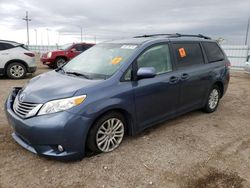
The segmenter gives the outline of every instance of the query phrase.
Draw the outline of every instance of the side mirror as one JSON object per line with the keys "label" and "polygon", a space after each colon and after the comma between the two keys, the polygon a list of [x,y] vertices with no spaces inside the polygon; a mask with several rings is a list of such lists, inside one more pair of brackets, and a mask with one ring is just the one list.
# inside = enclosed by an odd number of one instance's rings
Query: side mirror
{"label": "side mirror", "polygon": [[148,78],[152,78],[156,76],[156,71],[154,67],[141,67],[137,72],[137,78],[140,79]]}
{"label": "side mirror", "polygon": [[74,47],[73,49],[72,47],[71,52],[76,52],[77,51]]}

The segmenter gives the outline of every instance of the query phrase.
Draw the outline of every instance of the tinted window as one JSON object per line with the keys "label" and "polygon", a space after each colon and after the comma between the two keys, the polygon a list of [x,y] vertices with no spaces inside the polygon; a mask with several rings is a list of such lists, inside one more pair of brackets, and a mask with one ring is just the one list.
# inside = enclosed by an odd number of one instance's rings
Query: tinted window
{"label": "tinted window", "polygon": [[202,43],[208,59],[208,62],[214,62],[219,61],[224,59],[224,56],[220,48],[217,43],[213,42],[204,42]]}
{"label": "tinted window", "polygon": [[76,45],[73,47],[77,50],[75,51],[84,51],[83,48],[83,46],[79,44],[80,45]]}
{"label": "tinted window", "polygon": [[0,50],[4,50],[4,46],[3,43],[0,43]]}
{"label": "tinted window", "polygon": [[78,51],[84,51],[93,46],[93,45],[79,44],[75,45],[74,48]]}
{"label": "tinted window", "polygon": [[178,67],[182,67],[190,65],[200,64],[204,63],[203,55],[201,49],[201,48],[199,43],[175,43],[177,44],[173,44],[174,52],[175,52],[178,63]]}
{"label": "tinted window", "polygon": [[0,43],[0,50],[5,50],[13,48],[14,46],[10,44],[6,43]]}
{"label": "tinted window", "polygon": [[164,44],[160,45],[154,46],[145,51],[137,60],[138,69],[141,67],[153,67],[156,69],[156,73],[159,74],[171,71],[172,69],[172,65],[171,61],[169,48],[168,44]]}
{"label": "tinted window", "polygon": [[82,47],[85,51],[86,50],[93,46],[94,45],[89,44],[86,44],[82,45]]}

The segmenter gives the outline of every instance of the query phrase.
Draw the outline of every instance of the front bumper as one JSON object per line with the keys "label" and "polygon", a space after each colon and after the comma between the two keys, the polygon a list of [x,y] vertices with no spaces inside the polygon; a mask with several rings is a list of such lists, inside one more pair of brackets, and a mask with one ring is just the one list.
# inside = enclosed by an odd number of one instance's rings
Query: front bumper
{"label": "front bumper", "polygon": [[40,60],[44,65],[49,65],[53,63],[54,63],[54,59],[52,58],[41,57]]}
{"label": "front bumper", "polygon": [[[14,89],[9,96],[5,104],[5,110],[7,118],[9,123],[12,127],[14,132],[13,132],[12,136],[15,140],[18,143],[26,149],[36,154],[51,157],[72,160],[82,158],[85,154],[85,144],[87,136],[88,131],[91,124],[91,119],[78,115],[71,113],[66,111],[57,113],[39,116],[35,116],[31,118],[23,119],[16,115],[12,108],[12,105],[15,98],[16,94],[20,88],[14,88]],[[62,145],[65,151],[60,152],[57,148],[58,145]]]}

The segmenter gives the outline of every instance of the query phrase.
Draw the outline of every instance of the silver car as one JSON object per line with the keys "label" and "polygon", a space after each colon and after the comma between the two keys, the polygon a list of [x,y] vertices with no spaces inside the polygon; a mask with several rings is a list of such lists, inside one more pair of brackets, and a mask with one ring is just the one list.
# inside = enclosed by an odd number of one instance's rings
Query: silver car
{"label": "silver car", "polygon": [[37,64],[36,66],[35,58],[35,54],[24,47],[24,45],[16,42],[3,40],[0,40],[0,75],[6,75],[10,78],[15,79],[25,78],[26,73],[34,73],[36,70]]}

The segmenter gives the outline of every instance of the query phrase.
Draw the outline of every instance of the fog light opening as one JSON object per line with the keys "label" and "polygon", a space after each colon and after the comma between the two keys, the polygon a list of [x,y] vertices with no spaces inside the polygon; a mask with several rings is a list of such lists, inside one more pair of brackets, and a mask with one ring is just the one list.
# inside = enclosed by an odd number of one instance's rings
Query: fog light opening
{"label": "fog light opening", "polygon": [[58,151],[63,152],[64,150],[63,146],[62,145],[58,145],[57,147]]}

